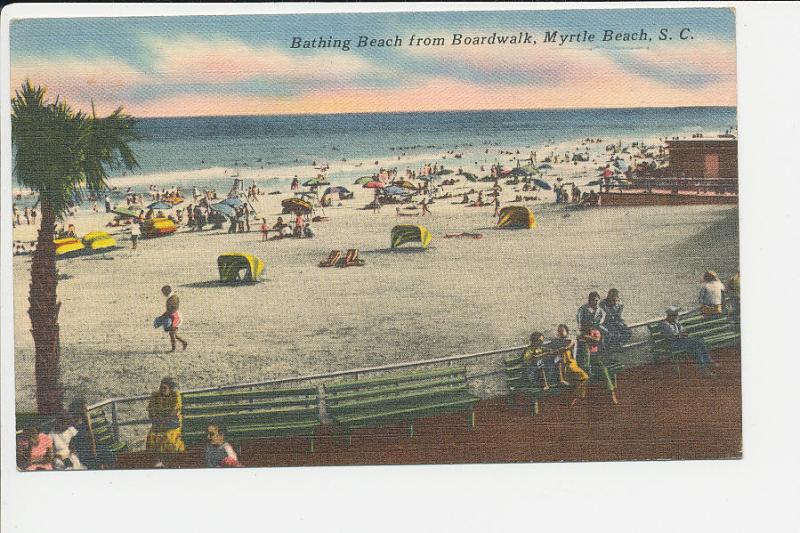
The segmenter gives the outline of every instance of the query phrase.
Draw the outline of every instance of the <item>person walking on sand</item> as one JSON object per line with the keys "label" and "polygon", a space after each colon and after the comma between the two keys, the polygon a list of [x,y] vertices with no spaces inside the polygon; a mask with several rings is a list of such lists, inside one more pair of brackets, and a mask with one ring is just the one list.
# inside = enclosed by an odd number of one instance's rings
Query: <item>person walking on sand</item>
{"label": "person walking on sand", "polygon": [[37,212],[35,208],[32,208],[31,210],[31,214],[32,224],[34,225],[36,224]]}
{"label": "person walking on sand", "polygon": [[137,250],[137,244],[138,240],[141,235],[141,228],[138,220],[134,219],[130,226],[131,242],[131,250]]}
{"label": "person walking on sand", "polygon": [[178,296],[169,285],[164,285],[161,290],[162,294],[166,297],[166,308],[165,312],[162,316],[165,321],[164,327],[169,335],[171,346],[169,353],[176,352],[176,341],[179,341],[182,345],[183,350],[186,350],[189,343],[178,335],[178,329],[182,321],[181,315],[179,311],[180,300]]}
{"label": "person walking on sand", "polygon": [[421,212],[421,216],[423,216],[427,213],[428,215],[432,214],[428,207],[428,202],[426,198],[423,198],[421,205],[422,209]]}
{"label": "person walking on sand", "polygon": [[493,217],[497,217],[499,216],[500,208],[500,203],[499,194],[496,194],[494,198],[494,206],[495,208]]}

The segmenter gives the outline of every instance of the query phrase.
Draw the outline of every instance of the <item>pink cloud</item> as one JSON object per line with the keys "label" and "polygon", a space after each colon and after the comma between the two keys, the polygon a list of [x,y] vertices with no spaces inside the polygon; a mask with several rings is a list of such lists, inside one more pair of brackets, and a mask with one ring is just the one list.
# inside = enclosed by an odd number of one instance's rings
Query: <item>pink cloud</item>
{"label": "pink cloud", "polygon": [[189,81],[220,82],[243,81],[255,79],[328,80],[347,79],[359,74],[380,72],[381,68],[355,55],[341,52],[322,52],[311,55],[289,54],[269,46],[255,47],[239,41],[226,39],[202,40],[192,37],[181,37],[173,40],[152,40],[148,43],[154,50],[156,67],[154,74],[173,81]]}
{"label": "pink cloud", "polygon": [[123,92],[132,86],[145,84],[149,81],[147,76],[126,63],[112,59],[81,60],[73,58],[59,59],[27,60],[15,62],[11,69],[11,94],[28,78],[33,84],[45,86],[52,98],[59,94],[70,103],[87,111],[90,102],[114,101],[118,103],[111,108],[116,108],[123,99]]}
{"label": "pink cloud", "polygon": [[175,109],[188,116],[242,114],[246,115],[269,114],[335,113],[374,112],[559,108],[641,107],[660,106],[670,107],[716,105],[736,105],[734,82],[696,90],[666,87],[654,80],[644,80],[616,72],[599,72],[592,76],[566,86],[552,87],[488,86],[464,82],[450,78],[435,78],[414,86],[383,89],[344,88],[309,91],[300,96],[281,98],[256,96],[216,95],[187,95],[158,99],[130,108],[138,116],[164,116],[175,115]]}

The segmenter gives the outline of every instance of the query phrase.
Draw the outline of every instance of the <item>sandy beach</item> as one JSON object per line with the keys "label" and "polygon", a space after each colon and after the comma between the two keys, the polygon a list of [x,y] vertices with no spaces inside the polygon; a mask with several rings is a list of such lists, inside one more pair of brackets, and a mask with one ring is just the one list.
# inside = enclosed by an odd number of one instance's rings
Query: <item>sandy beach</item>
{"label": "sandy beach", "polygon": [[[558,323],[573,325],[575,310],[592,290],[620,289],[629,323],[655,318],[667,304],[694,305],[702,271],[710,268],[729,278],[738,268],[738,209],[730,206],[649,207],[569,209],[553,204],[553,192],[541,192],[539,201],[522,203],[533,209],[539,226],[530,230],[497,230],[493,207],[478,208],[452,204],[460,199],[437,200],[425,217],[398,217],[393,205],[376,212],[359,209],[372,200],[372,191],[352,185],[356,197],[324,210],[329,221],[313,224],[314,238],[263,241],[254,222],[251,233],[227,234],[226,229],[191,233],[182,227],[176,235],[141,241],[133,252],[128,235],[116,235],[121,248],[104,256],[80,257],[58,261],[63,382],[68,399],[80,393],[90,400],[146,393],[165,375],[173,375],[184,389],[385,364],[487,350],[522,344],[535,328],[552,335]],[[27,307],[30,256],[14,256],[14,282],[17,409],[33,409],[33,349]],[[234,286],[219,284],[216,257],[227,251],[251,252],[265,261],[265,277],[261,283]],[[188,350],[170,354],[167,335],[152,327],[152,320],[164,310],[160,287],[169,283],[181,296],[182,334],[189,342]],[[394,224],[424,224],[434,236],[428,251],[411,245],[392,251],[389,247],[389,233]],[[320,268],[316,265],[334,249],[358,248],[367,265],[360,268]],[[70,219],[81,233],[104,229],[112,215],[84,210]],[[261,196],[253,207],[272,224],[280,213],[280,200],[291,195],[287,189],[282,195]],[[492,184],[461,182],[446,188],[455,196],[470,188],[489,190]],[[35,227],[17,226],[14,239],[35,240]],[[483,239],[444,238],[445,233],[482,233]],[[506,206],[519,193],[504,185],[501,201]]]}

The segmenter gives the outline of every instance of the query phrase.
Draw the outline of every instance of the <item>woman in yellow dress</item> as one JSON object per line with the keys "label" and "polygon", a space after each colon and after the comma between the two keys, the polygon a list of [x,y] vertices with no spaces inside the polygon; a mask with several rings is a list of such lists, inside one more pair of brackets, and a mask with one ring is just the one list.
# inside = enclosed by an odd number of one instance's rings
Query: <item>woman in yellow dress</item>
{"label": "woman in yellow dress", "polygon": [[561,356],[558,366],[559,368],[559,377],[562,385],[570,385],[570,381],[566,379],[568,377],[575,382],[575,396],[571,402],[571,406],[575,406],[579,400],[586,398],[587,389],[589,377],[587,373],[579,367],[574,355],[574,341],[569,338],[569,327],[563,323],[558,326],[558,337],[554,343],[554,346]]}
{"label": "woman in yellow dress", "polygon": [[177,453],[185,451],[185,445],[181,437],[182,425],[182,405],[181,394],[177,389],[176,382],[172,378],[166,377],[161,382],[159,389],[151,395],[147,408],[148,414],[152,424],[146,443],[146,450],[158,453]]}

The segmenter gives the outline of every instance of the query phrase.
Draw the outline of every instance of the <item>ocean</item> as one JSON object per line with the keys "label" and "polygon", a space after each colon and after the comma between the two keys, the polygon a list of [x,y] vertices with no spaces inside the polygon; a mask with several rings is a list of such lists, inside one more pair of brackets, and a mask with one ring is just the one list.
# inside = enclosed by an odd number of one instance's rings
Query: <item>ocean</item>
{"label": "ocean", "polygon": [[[736,109],[732,107],[689,107],[683,108],[585,109],[346,114],[328,115],[195,117],[181,118],[144,118],[138,124],[142,139],[132,145],[141,166],[135,173],[114,172],[110,181],[111,186],[143,192],[152,183],[160,188],[196,186],[227,192],[235,175],[266,190],[285,190],[287,181],[296,175],[302,180],[314,177],[323,163],[329,164],[328,178],[334,183],[347,184],[355,177],[372,174],[382,167],[417,170],[426,162],[438,162],[448,168],[477,172],[496,162],[507,164],[516,157],[527,158],[533,150],[540,159],[557,150],[574,150],[583,138],[602,138],[605,144],[638,140],[653,144],[663,137],[684,136],[697,132],[709,135],[736,128]],[[499,150],[512,151],[513,156],[498,154]]]}

